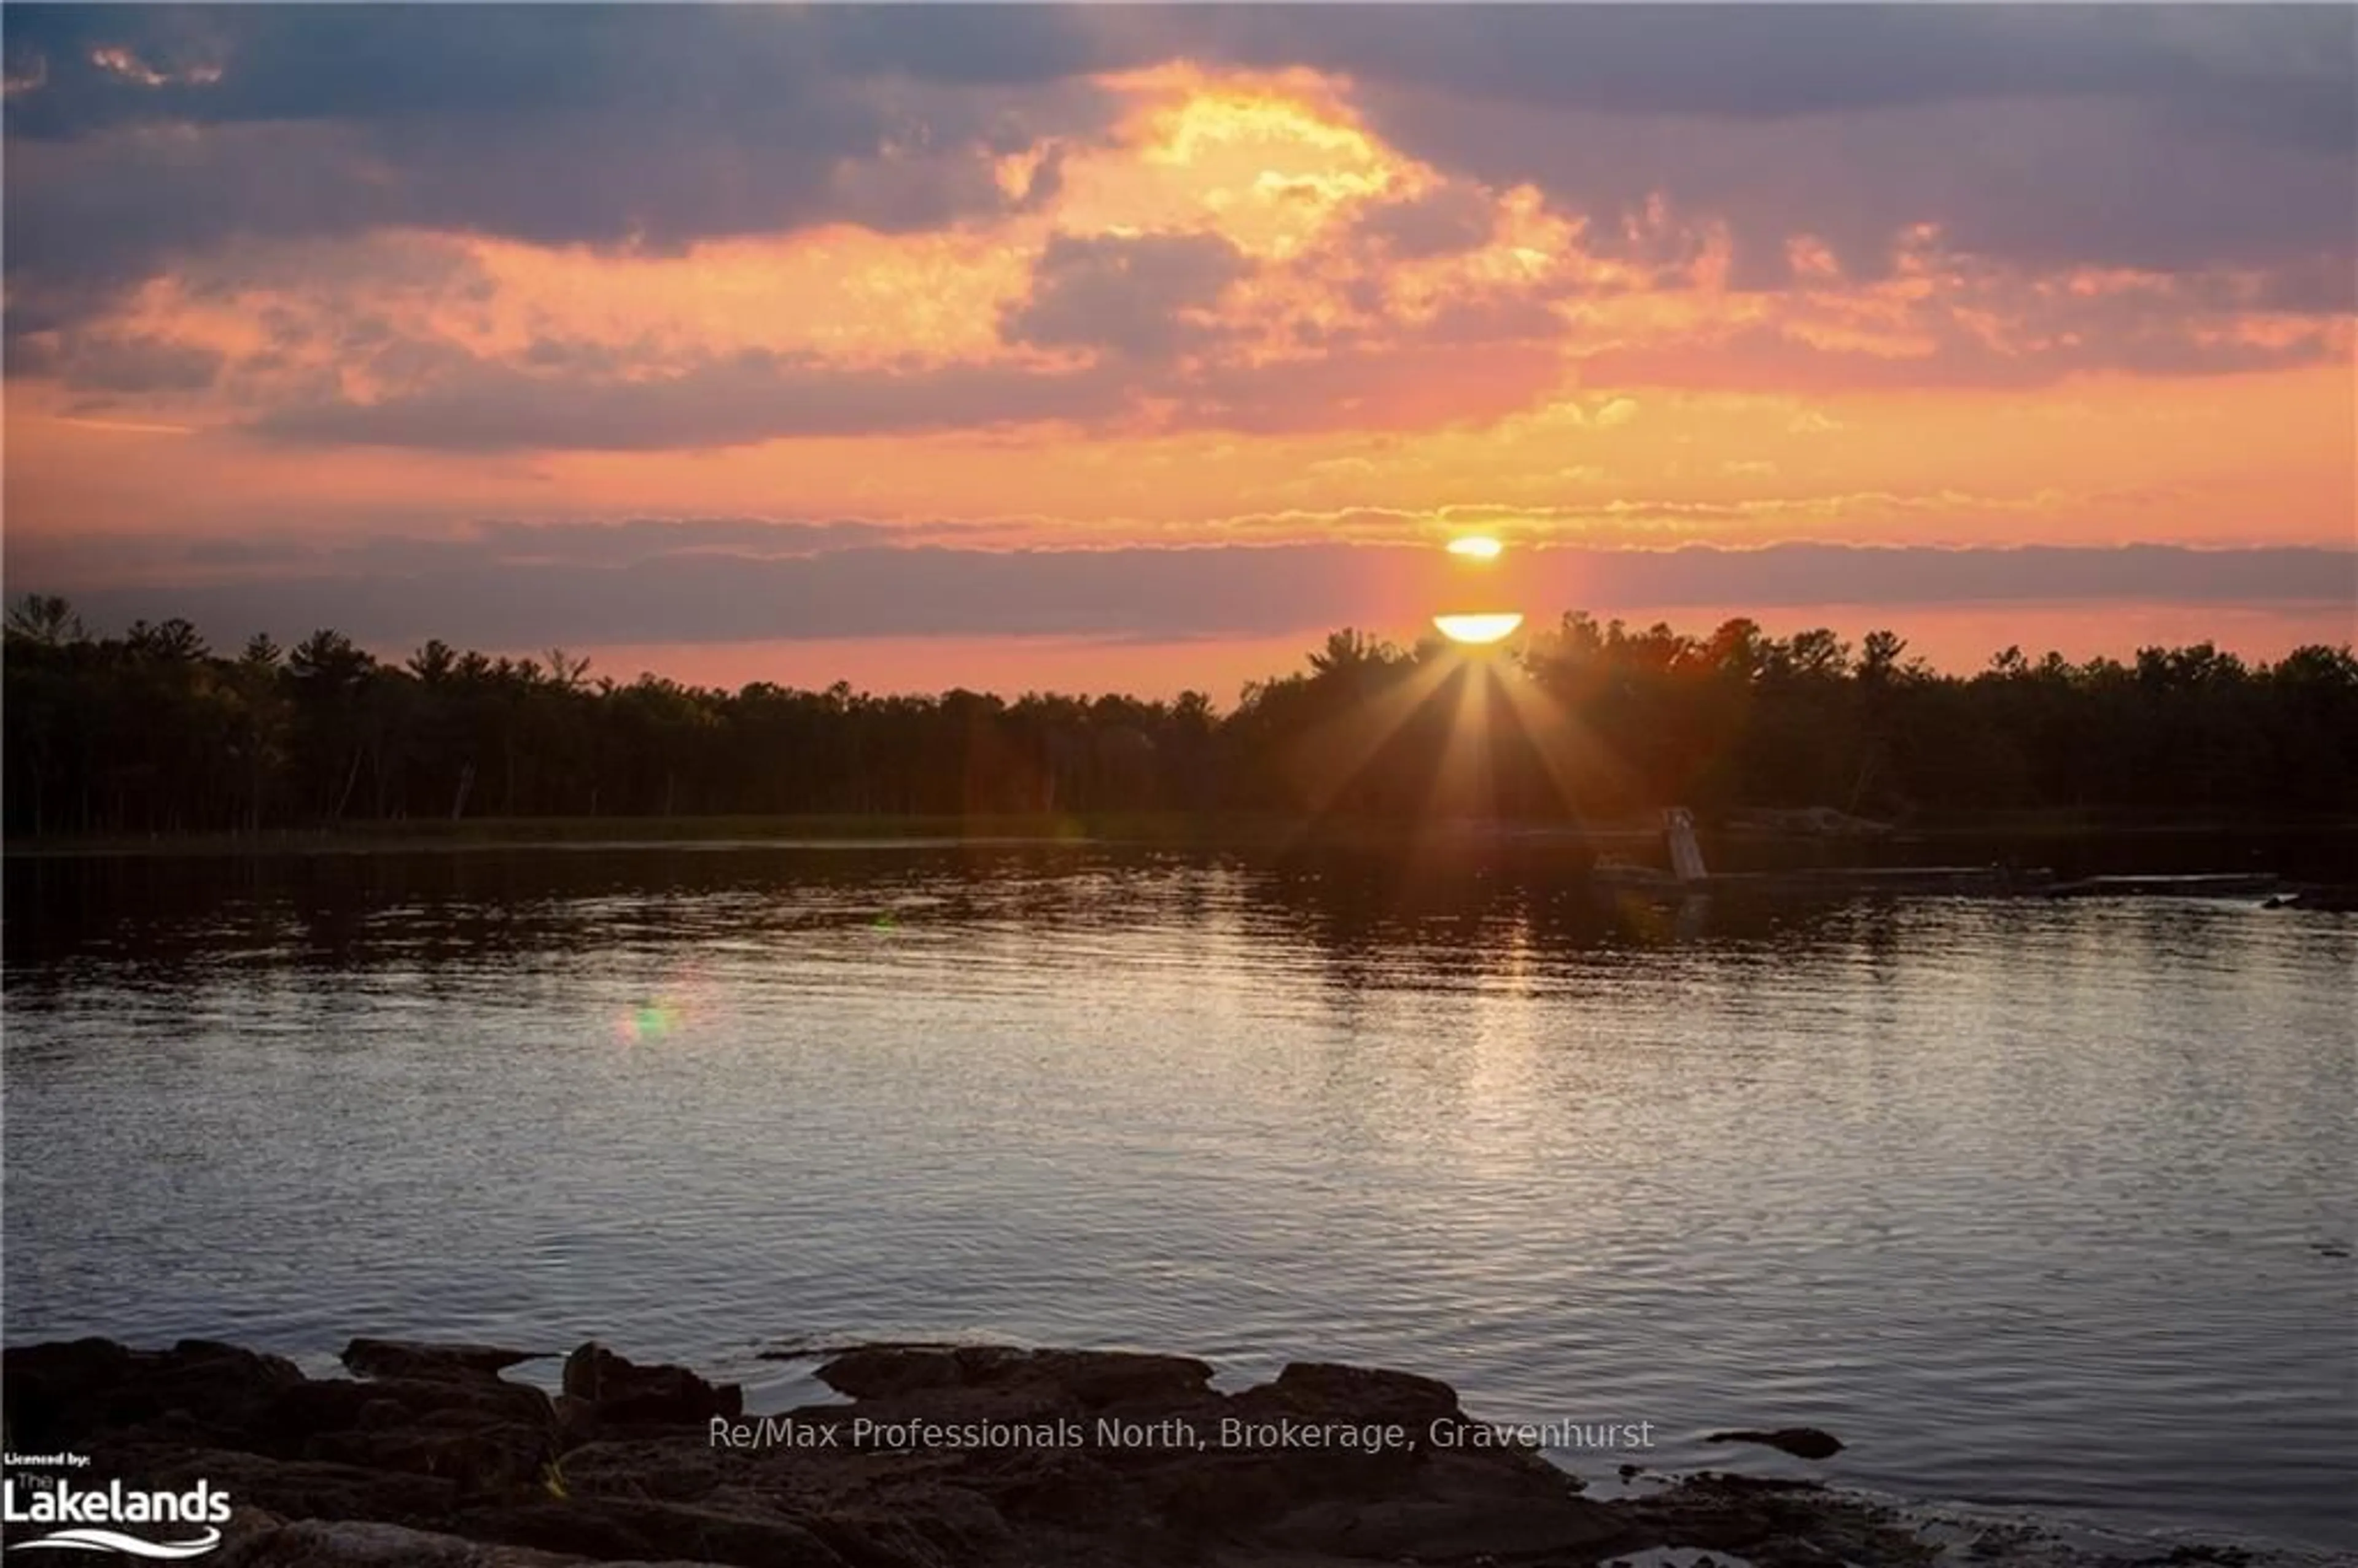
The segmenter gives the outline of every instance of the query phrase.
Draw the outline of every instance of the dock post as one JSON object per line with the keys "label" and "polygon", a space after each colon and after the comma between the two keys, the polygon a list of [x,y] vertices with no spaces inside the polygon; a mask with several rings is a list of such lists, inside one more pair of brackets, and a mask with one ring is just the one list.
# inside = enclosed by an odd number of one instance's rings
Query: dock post
{"label": "dock post", "polygon": [[1672,872],[1679,882],[1698,882],[1707,880],[1707,872],[1695,834],[1693,815],[1687,808],[1675,806],[1664,810],[1664,825]]}

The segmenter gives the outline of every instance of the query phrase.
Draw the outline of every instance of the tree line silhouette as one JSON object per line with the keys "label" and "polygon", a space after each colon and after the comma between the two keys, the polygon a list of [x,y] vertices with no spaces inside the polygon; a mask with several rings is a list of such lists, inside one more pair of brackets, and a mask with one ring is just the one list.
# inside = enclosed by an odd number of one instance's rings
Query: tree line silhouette
{"label": "tree line silhouette", "polygon": [[214,652],[183,619],[93,637],[62,598],[30,595],[9,609],[5,630],[5,827],[14,836],[256,832],[394,820],[729,815],[935,816],[1160,812],[1491,816],[1534,821],[1604,819],[1676,801],[1706,811],[1823,805],[1882,817],[2032,807],[2288,815],[2347,809],[2358,790],[2358,663],[2348,646],[2305,646],[2273,663],[2247,663],[2206,643],[2078,663],[2007,649],[1971,676],[1936,673],[1886,631],[1850,644],[1823,629],[1778,639],[1739,618],[1702,637],[1571,614],[1499,654],[1473,654],[1434,640],[1404,648],[1350,630],[1334,633],[1298,672],[1255,684],[1226,712],[1194,690],[1170,700],[1031,694],[1012,700],[960,689],[928,697],[751,684],[730,693],[647,676],[622,685],[558,649],[541,659],[492,658],[433,641],[393,663],[323,629],[287,650],[257,634],[233,656]]}

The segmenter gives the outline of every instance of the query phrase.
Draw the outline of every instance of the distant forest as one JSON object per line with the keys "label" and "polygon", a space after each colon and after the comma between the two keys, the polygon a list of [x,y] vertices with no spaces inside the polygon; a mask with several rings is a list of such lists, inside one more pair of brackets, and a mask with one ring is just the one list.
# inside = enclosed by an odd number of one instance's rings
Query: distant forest
{"label": "distant forest", "polygon": [[608,816],[1329,813],[1377,819],[1432,813],[1560,821],[1609,818],[1674,802],[1703,810],[1819,806],[1899,820],[2021,807],[2280,815],[2348,810],[2358,798],[2358,665],[2349,647],[2306,646],[2272,664],[2248,664],[2207,643],[2078,663],[2007,649],[1971,676],[1934,673],[1887,631],[1851,645],[1824,630],[1776,639],[1742,619],[1702,637],[1569,614],[1504,651],[1472,654],[1436,641],[1404,649],[1350,630],[1334,633],[1298,672],[1256,684],[1228,711],[1194,691],[1169,701],[1111,696],[872,696],[849,687],[703,689],[649,676],[621,685],[558,650],[541,659],[489,658],[431,641],[404,661],[384,662],[325,629],[284,650],[262,635],[222,654],[180,619],[94,638],[63,600],[36,595],[8,610],[5,657],[5,826],[10,836],[249,832],[392,820]]}

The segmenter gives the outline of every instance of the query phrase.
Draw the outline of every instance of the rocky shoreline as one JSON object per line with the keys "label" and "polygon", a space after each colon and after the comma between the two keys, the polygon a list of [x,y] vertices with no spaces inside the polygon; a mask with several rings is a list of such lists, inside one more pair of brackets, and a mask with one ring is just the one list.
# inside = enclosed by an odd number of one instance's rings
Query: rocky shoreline
{"label": "rocky shoreline", "polygon": [[[1222,1393],[1208,1364],[1184,1357],[981,1346],[865,1345],[827,1355],[816,1375],[848,1400],[748,1418],[740,1390],[676,1367],[641,1367],[593,1342],[568,1355],[557,1396],[502,1376],[535,1354],[496,1347],[355,1339],[342,1355],[350,1378],[312,1379],[286,1358],[200,1340],[147,1352],[88,1338],[11,1348],[2,1357],[13,1547],[51,1527],[18,1518],[46,1461],[71,1487],[224,1494],[231,1501],[207,1568],[554,1568],[590,1563],[741,1565],[744,1568],[1331,1568],[1368,1563],[1476,1565],[1748,1563],[1761,1568],[1923,1563],[1951,1553],[1893,1511],[1807,1483],[1695,1475],[1603,1501],[1528,1446],[1468,1419],[1446,1384],[1401,1372],[1298,1362],[1264,1385]],[[1978,1540],[1961,1548],[1968,1557],[2023,1556]],[[159,1524],[147,1538],[189,1537],[189,1529]]]}

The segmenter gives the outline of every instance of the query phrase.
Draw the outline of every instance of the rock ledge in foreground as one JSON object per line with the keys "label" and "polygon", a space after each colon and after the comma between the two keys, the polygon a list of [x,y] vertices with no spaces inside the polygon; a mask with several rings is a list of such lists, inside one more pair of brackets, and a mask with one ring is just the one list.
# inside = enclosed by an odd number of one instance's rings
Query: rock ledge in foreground
{"label": "rock ledge in foreground", "polygon": [[1461,1443],[1474,1428],[1448,1385],[1403,1373],[1305,1362],[1235,1394],[1213,1390],[1210,1367],[1191,1357],[990,1346],[854,1347],[832,1356],[818,1374],[851,1400],[747,1419],[741,1391],[676,1367],[641,1366],[595,1342],[571,1353],[557,1400],[499,1376],[526,1354],[497,1347],[355,1340],[344,1360],[362,1379],[308,1379],[285,1359],[197,1340],[150,1352],[88,1339],[10,1349],[4,1357],[8,1445],[16,1453],[72,1452],[91,1456],[76,1485],[210,1486],[231,1496],[234,1511],[212,1568],[372,1568],[406,1562],[443,1568],[568,1568],[590,1563],[739,1564],[745,1568],[1337,1568],[1347,1563],[1590,1564],[1663,1545],[1738,1553],[1757,1564],[1920,1562],[1920,1549],[1869,1512],[1812,1488],[1705,1478],[1640,1499],[1598,1502],[1530,1450]]}

